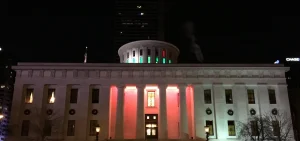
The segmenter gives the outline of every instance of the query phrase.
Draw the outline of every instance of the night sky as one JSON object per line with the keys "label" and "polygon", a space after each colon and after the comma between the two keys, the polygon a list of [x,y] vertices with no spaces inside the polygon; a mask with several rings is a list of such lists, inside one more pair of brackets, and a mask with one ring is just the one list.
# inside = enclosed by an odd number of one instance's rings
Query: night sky
{"label": "night sky", "polygon": [[[282,59],[287,56],[295,56],[300,57],[300,19],[297,4],[289,3],[243,3],[213,2],[209,3],[183,0],[186,2],[180,2],[172,8],[168,17],[168,25],[167,40],[173,43],[180,37],[178,30],[184,21],[191,21],[195,24],[197,41],[201,48],[204,56],[204,63],[272,63],[278,59]],[[3,49],[2,56],[8,57],[17,61],[28,62],[82,62],[85,48],[85,45],[89,47],[88,62],[107,63],[116,63],[115,57],[117,53],[113,51],[113,17],[114,13],[113,4],[113,0],[108,0],[91,3],[81,1],[77,3],[73,1],[56,3],[34,3],[29,1],[25,1],[18,3],[6,3],[1,6],[0,33],[0,45]]]}

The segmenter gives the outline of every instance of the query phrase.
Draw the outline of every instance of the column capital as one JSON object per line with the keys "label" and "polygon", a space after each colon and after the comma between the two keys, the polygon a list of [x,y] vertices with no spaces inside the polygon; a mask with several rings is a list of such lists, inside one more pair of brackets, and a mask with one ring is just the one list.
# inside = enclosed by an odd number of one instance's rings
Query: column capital
{"label": "column capital", "polygon": [[118,84],[115,86],[119,89],[120,88],[121,89],[125,89],[126,85],[124,84]]}
{"label": "column capital", "polygon": [[168,84],[158,84],[158,88],[161,89],[166,89],[168,86]]}
{"label": "column capital", "polygon": [[192,84],[182,83],[181,83],[177,85],[179,86],[177,87],[181,88],[185,88],[189,86],[190,85]]}
{"label": "column capital", "polygon": [[137,89],[142,89],[146,87],[146,84],[136,84]]}

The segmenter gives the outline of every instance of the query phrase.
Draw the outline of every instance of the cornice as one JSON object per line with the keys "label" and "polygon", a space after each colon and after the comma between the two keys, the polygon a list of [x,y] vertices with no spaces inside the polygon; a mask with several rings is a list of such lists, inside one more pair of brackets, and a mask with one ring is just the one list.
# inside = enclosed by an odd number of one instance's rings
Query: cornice
{"label": "cornice", "polygon": [[[230,67],[232,68],[224,67],[207,67],[203,68],[193,67],[186,68],[174,67],[165,67],[167,68],[159,67],[146,68],[144,67],[126,67],[122,69],[116,68],[89,68],[91,69],[85,68],[86,69],[78,68],[67,68],[59,67],[61,68],[42,69],[38,67],[33,67],[29,68],[16,68],[17,77],[38,77],[67,78],[104,78],[108,79],[119,78],[192,78],[253,78],[285,78],[285,73],[286,69],[283,67],[262,67],[258,68],[246,67]],[[36,73],[38,75],[32,75]]]}

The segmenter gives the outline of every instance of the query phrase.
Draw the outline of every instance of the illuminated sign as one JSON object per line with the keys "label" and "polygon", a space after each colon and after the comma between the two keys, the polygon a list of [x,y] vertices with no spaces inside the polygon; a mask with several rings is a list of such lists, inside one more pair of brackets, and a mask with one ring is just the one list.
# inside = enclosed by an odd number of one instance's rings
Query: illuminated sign
{"label": "illuminated sign", "polygon": [[286,58],[286,61],[300,61],[300,58]]}

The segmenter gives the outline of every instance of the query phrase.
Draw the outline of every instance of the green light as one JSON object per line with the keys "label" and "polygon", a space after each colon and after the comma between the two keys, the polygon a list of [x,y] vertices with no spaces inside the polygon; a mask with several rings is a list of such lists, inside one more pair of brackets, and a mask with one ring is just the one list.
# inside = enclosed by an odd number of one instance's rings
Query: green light
{"label": "green light", "polygon": [[143,58],[144,57],[140,56],[139,61],[139,63],[143,63]]}
{"label": "green light", "polygon": [[152,57],[148,56],[148,63],[151,63],[151,58]]}
{"label": "green light", "polygon": [[163,59],[163,64],[165,64],[166,63],[166,59],[164,57]]}
{"label": "green light", "polygon": [[167,60],[169,61],[169,64],[171,64],[171,60]]}
{"label": "green light", "polygon": [[156,62],[157,64],[159,60],[157,56],[156,58]]}
{"label": "green light", "polygon": [[134,57],[132,63],[135,63],[135,59]]}

